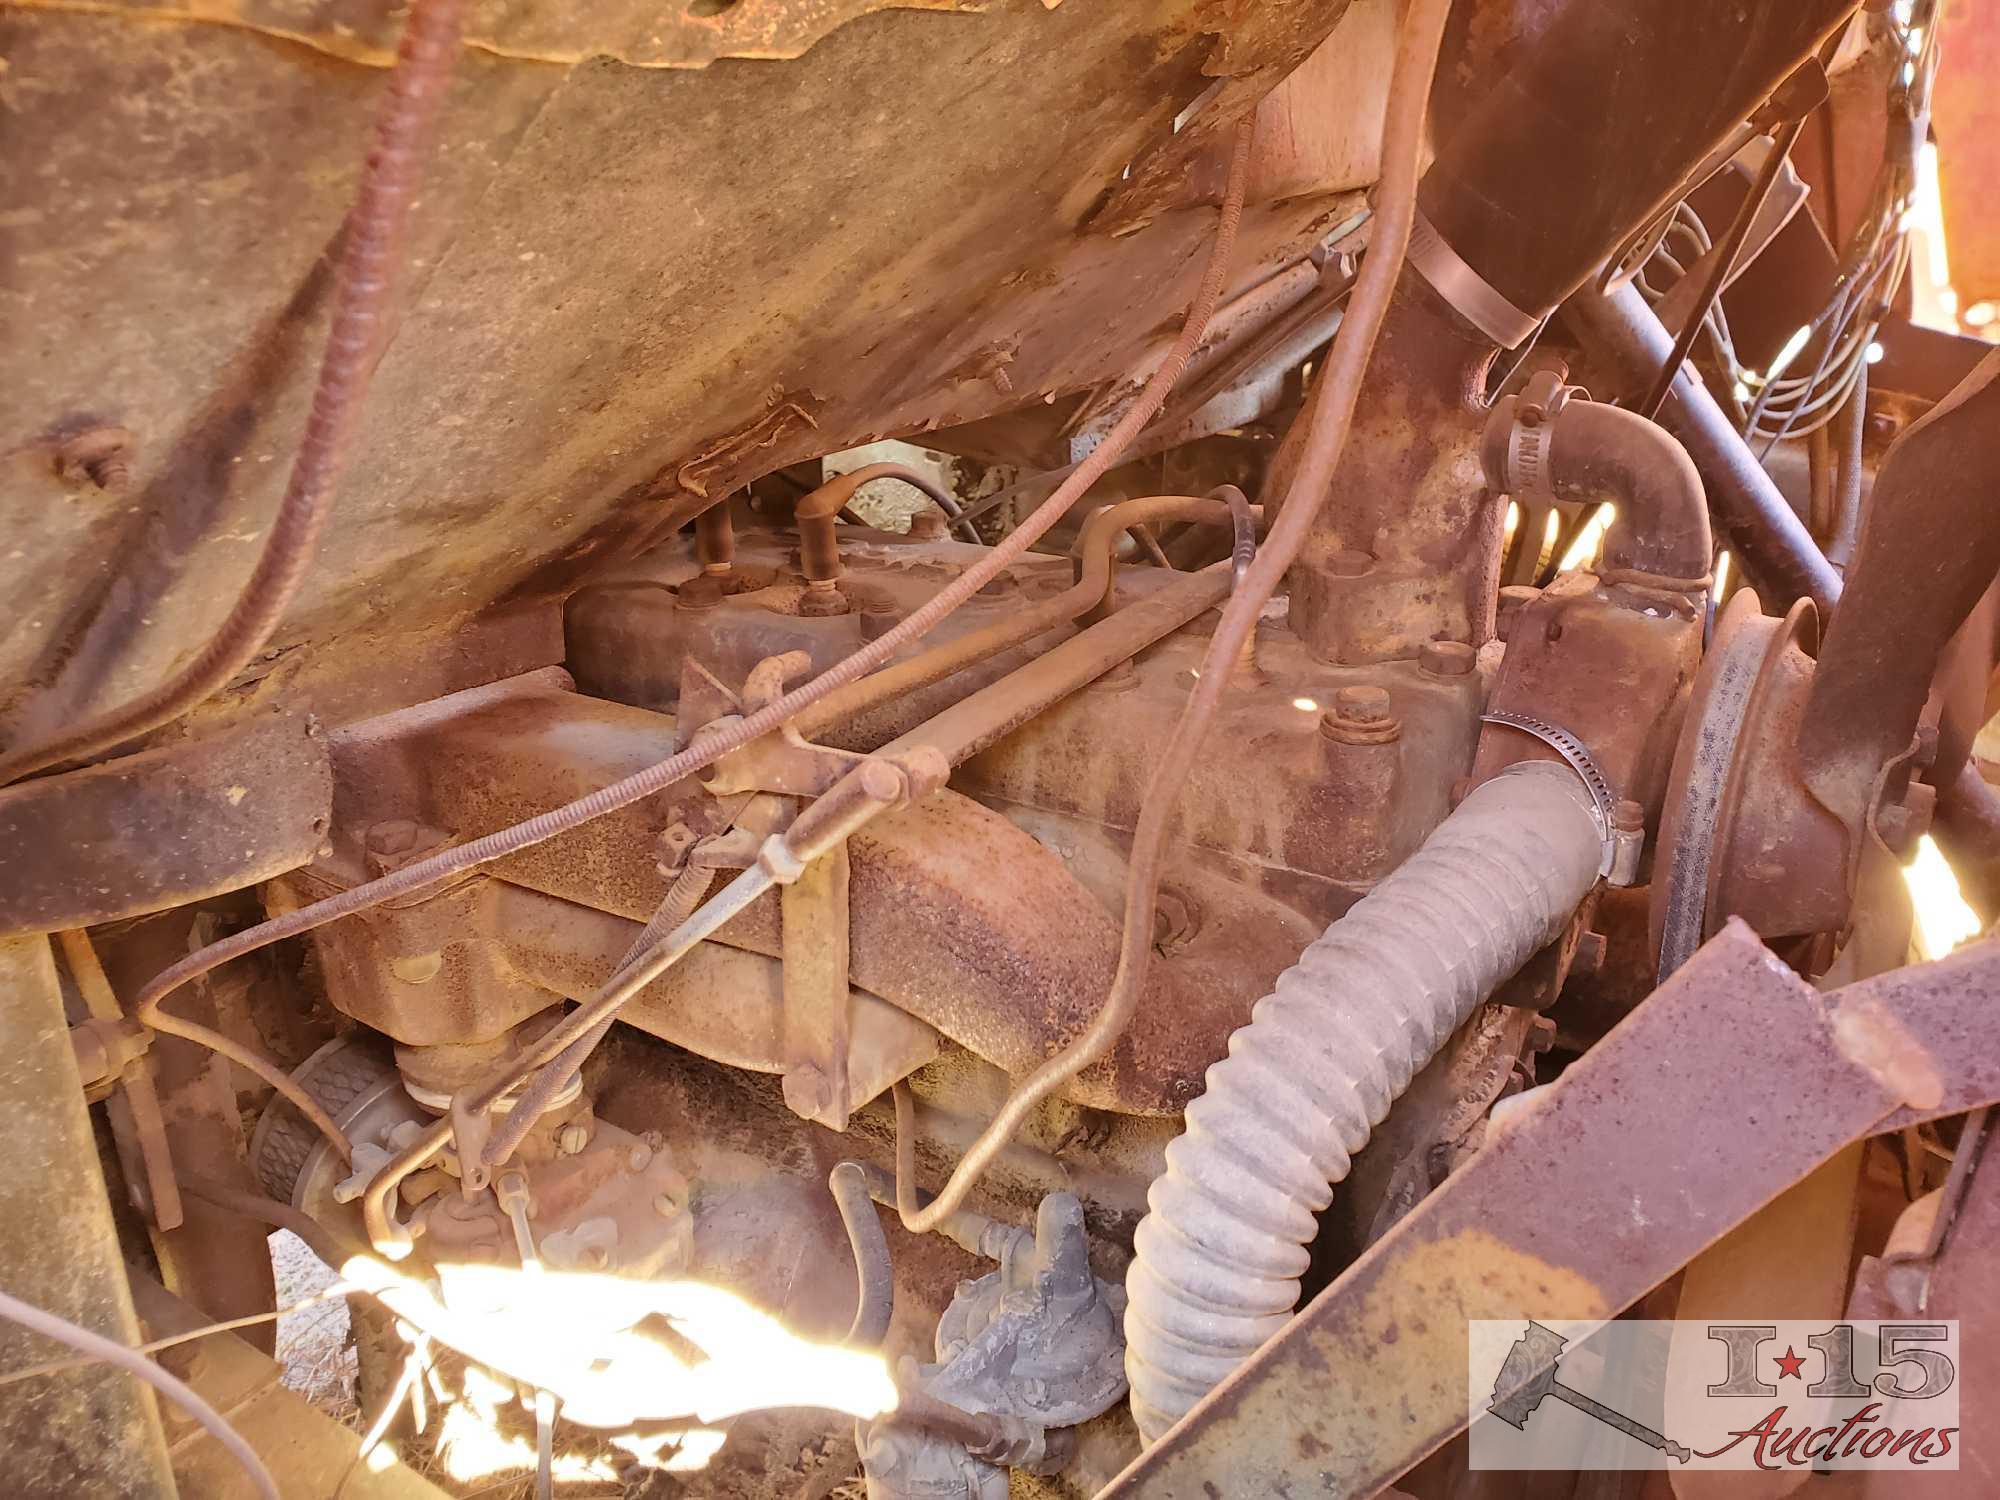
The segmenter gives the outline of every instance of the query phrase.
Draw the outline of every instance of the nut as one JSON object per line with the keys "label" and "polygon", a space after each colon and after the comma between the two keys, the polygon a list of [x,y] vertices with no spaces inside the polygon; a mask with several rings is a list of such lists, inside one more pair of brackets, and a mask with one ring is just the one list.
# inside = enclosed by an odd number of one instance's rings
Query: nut
{"label": "nut", "polygon": [[678,588],[675,598],[676,608],[692,610],[705,610],[719,606],[728,590],[725,581],[717,575],[702,573],[688,580]]}
{"label": "nut", "polygon": [[910,540],[929,542],[946,540],[949,533],[949,523],[943,515],[933,511],[922,511],[911,516],[906,534]]}
{"label": "nut", "polygon": [[845,615],[849,612],[849,601],[838,587],[829,582],[809,584],[799,600],[796,612],[803,618],[827,618]]}
{"label": "nut", "polygon": [[1447,641],[1431,641],[1423,644],[1419,651],[1418,660],[1419,668],[1427,675],[1444,678],[1464,676],[1472,672],[1476,659],[1475,649],[1466,643]]}

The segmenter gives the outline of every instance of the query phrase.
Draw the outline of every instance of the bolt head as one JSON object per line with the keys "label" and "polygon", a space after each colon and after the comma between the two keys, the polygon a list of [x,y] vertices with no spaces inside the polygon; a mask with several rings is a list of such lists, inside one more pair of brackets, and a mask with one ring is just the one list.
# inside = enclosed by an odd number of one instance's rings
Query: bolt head
{"label": "bolt head", "polygon": [[859,770],[859,787],[864,796],[871,802],[892,803],[902,796],[904,791],[904,776],[895,767],[881,760],[871,760],[863,763]]}
{"label": "bolt head", "polygon": [[906,535],[913,541],[941,541],[947,538],[949,531],[949,524],[943,515],[933,511],[924,511],[911,516]]}
{"label": "bolt head", "polygon": [[831,1102],[828,1081],[818,1068],[811,1064],[804,1064],[786,1073],[783,1078],[782,1091],[787,1107],[802,1118],[813,1119],[823,1114]]}
{"label": "bolt head", "polygon": [[1390,694],[1380,686],[1350,685],[1338,689],[1334,696],[1331,712],[1338,721],[1345,724],[1373,726],[1388,722],[1392,717]]}
{"label": "bolt head", "polygon": [[672,1219],[680,1213],[682,1206],[681,1202],[675,1194],[668,1192],[662,1192],[654,1199],[654,1209],[659,1216],[665,1219]]}
{"label": "bolt head", "polygon": [[1476,659],[1476,652],[1469,644],[1449,641],[1432,641],[1424,644],[1419,651],[1418,662],[1420,670],[1427,675],[1444,678],[1459,677],[1472,673]]}
{"label": "bolt head", "polygon": [[558,1150],[565,1155],[578,1155],[589,1145],[590,1135],[586,1127],[579,1123],[572,1123],[563,1127],[557,1137]]}

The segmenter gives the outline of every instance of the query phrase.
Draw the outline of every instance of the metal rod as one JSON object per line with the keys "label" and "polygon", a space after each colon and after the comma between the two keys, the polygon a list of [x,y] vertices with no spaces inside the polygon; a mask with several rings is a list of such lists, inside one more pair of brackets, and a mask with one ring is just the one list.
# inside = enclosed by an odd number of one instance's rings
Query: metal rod
{"label": "metal rod", "polygon": [[1693,345],[1712,306],[1728,284],[1736,262],[1752,226],[1774,186],[1805,124],[1803,115],[1784,126],[1758,172],[1722,242],[1716,249],[1708,277],[1644,400],[1634,409],[1649,419],[1656,417]]}

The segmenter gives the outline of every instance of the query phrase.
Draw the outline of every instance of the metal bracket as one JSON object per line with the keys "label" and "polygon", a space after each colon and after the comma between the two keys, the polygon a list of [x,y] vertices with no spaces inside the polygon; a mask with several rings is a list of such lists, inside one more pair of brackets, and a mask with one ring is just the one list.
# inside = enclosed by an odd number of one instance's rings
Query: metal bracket
{"label": "metal bracket", "polygon": [[1580,740],[1561,726],[1527,715],[1501,710],[1482,714],[1482,722],[1499,724],[1531,735],[1551,747],[1580,777],[1592,799],[1594,816],[1604,845],[1599,874],[1612,886],[1630,886],[1636,879],[1643,842],[1643,829],[1620,828],[1615,814],[1618,798]]}

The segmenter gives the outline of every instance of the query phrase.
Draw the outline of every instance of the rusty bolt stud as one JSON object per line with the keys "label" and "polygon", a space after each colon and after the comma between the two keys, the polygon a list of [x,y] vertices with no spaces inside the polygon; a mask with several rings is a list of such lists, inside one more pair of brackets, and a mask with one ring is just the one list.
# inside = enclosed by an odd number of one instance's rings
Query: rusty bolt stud
{"label": "rusty bolt stud", "polygon": [[110,491],[123,488],[130,481],[133,434],[121,427],[99,427],[81,432],[63,443],[56,453],[57,469],[67,479],[85,479],[99,490]]}
{"label": "rusty bolt stud", "polygon": [[946,540],[949,534],[949,524],[944,516],[935,511],[927,510],[911,515],[906,534],[911,541],[934,542]]}
{"label": "rusty bolt stud", "polygon": [[1453,678],[1465,676],[1472,672],[1477,657],[1474,648],[1464,643],[1448,641],[1430,641],[1420,647],[1418,658],[1419,669],[1426,675],[1439,678]]}
{"label": "rusty bolt stud", "polygon": [[1894,439],[1900,431],[1901,423],[1898,417],[1893,413],[1885,411],[1878,411],[1869,415],[1866,421],[1866,429],[1870,437],[1880,442],[1886,443]]}
{"label": "rusty bolt stud", "polygon": [[1340,688],[1334,695],[1333,705],[1320,718],[1320,733],[1328,739],[1347,744],[1377,744],[1394,740],[1400,733],[1400,724],[1393,712],[1389,692],[1377,686],[1353,685]]}
{"label": "rusty bolt stud", "polygon": [[560,1153],[567,1156],[574,1156],[584,1151],[590,1142],[590,1133],[586,1127],[580,1123],[574,1122],[563,1127],[557,1137],[557,1146]]}

